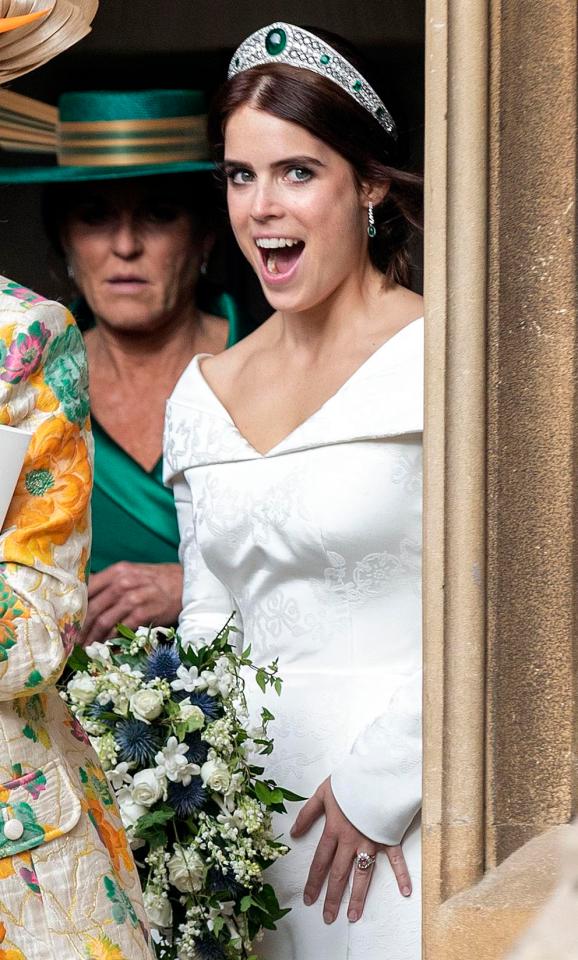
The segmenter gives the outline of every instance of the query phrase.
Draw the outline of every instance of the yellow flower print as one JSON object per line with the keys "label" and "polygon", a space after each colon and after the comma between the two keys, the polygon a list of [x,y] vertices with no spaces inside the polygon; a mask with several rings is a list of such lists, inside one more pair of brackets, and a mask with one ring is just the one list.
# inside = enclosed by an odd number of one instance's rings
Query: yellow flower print
{"label": "yellow flower print", "polygon": [[16,624],[18,620],[27,619],[30,613],[25,609],[9,585],[4,576],[0,572],[0,662],[7,660],[9,656],[9,651],[16,645],[17,639]]}
{"label": "yellow flower print", "polygon": [[91,938],[87,944],[87,960],[126,960],[125,956],[119,947],[106,937],[102,938]]}
{"label": "yellow flower print", "polygon": [[[0,960],[26,960],[25,956],[19,949],[6,947],[6,948],[0,947]],[[6,935],[6,927],[0,920],[0,944],[4,942]],[[120,960],[124,960],[126,959],[121,957]]]}
{"label": "yellow flower print", "polygon": [[38,410],[44,413],[52,413],[58,409],[60,402],[50,387],[45,381],[43,368],[40,368],[29,380],[30,385],[35,389],[36,393],[35,405]]}
{"label": "yellow flower print", "polygon": [[[11,877],[15,875],[14,862],[12,857],[4,857],[0,859],[0,882]],[[1,936],[0,941],[1,943]]]}
{"label": "yellow flower print", "polygon": [[49,418],[33,435],[24,468],[17,486],[5,523],[6,528],[16,527],[6,538],[4,546],[5,556],[13,561],[32,565],[39,560],[47,564],[52,563],[52,548],[54,544],[62,545],[67,541],[76,527],[84,528],[91,486],[91,471],[87,447],[77,425],[71,423],[62,416]]}

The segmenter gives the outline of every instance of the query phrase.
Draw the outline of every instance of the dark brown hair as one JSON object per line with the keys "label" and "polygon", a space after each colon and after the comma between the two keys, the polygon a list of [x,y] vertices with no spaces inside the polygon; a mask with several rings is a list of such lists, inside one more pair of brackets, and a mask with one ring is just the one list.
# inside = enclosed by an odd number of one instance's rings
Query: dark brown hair
{"label": "dark brown hair", "polygon": [[[422,177],[397,167],[397,147],[395,139],[348,93],[332,81],[313,72],[279,63],[256,66],[234,76],[224,84],[213,103],[209,117],[209,136],[219,162],[223,159],[224,135],[228,118],[241,106],[249,104],[282,119],[298,124],[344,157],[353,167],[358,184],[382,185],[389,182],[389,190],[383,201],[374,208],[377,236],[369,242],[369,252],[372,264],[383,273],[388,281],[408,285],[410,280],[410,244],[422,226]],[[355,50],[339,37],[324,31],[307,27],[309,31],[325,40],[342,54],[370,82],[367,68]]]}

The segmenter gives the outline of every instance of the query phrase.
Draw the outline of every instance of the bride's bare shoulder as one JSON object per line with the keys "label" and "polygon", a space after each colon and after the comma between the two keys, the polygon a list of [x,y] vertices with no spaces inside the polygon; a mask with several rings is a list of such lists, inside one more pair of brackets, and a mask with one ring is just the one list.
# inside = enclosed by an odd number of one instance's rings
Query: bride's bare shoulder
{"label": "bride's bare shoulder", "polygon": [[234,377],[253,359],[266,348],[271,339],[273,318],[270,318],[249,335],[230,348],[216,355],[204,357],[200,364],[203,374],[210,383],[213,378]]}

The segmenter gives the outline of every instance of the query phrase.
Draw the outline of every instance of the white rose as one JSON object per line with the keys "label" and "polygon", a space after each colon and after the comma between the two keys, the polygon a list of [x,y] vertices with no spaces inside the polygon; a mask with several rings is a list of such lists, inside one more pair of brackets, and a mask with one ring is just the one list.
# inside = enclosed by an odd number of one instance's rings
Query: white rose
{"label": "white rose", "polygon": [[92,644],[88,645],[84,648],[87,655],[90,659],[97,661],[104,665],[111,662],[111,654],[110,649],[107,644],[105,644],[98,642],[93,642]]}
{"label": "white rose", "polygon": [[170,883],[183,893],[200,891],[204,881],[205,869],[203,861],[196,851],[178,846],[168,862],[168,874]]}
{"label": "white rose", "polygon": [[67,690],[70,697],[74,702],[87,705],[94,700],[96,693],[96,682],[88,673],[80,673],[69,681],[67,685]]}
{"label": "white rose", "polygon": [[157,774],[155,770],[151,768],[147,768],[136,773],[133,778],[131,793],[132,799],[135,803],[149,807],[155,804],[155,803],[164,796],[165,780],[164,776]]}
{"label": "white rose", "polygon": [[125,787],[118,792],[117,797],[122,821],[126,830],[135,825],[139,818],[148,812],[147,807],[133,800],[131,790]]}
{"label": "white rose", "polygon": [[187,722],[190,732],[200,729],[204,726],[205,720],[205,716],[201,708],[196,705],[191,704],[189,700],[186,699],[179,704],[179,721]]}
{"label": "white rose", "polygon": [[229,787],[230,781],[230,775],[227,765],[222,760],[212,759],[207,761],[202,765],[200,774],[204,784],[211,790],[221,793],[225,793]]}
{"label": "white rose", "polygon": [[158,690],[145,688],[133,693],[129,702],[130,710],[136,718],[146,722],[159,716],[163,708],[163,694]]}
{"label": "white rose", "polygon": [[172,907],[170,901],[162,894],[156,894],[146,890],[143,896],[143,899],[146,913],[149,921],[154,927],[167,928],[172,926]]}

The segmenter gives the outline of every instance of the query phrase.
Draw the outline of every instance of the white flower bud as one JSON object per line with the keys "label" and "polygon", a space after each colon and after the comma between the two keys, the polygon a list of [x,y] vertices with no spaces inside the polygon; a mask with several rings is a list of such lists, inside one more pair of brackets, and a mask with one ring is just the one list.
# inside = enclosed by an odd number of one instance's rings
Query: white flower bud
{"label": "white flower bud", "polygon": [[106,644],[98,642],[93,642],[92,644],[88,645],[84,648],[87,655],[90,659],[105,665],[111,662],[111,652],[109,646]]}
{"label": "white flower bud", "polygon": [[96,693],[96,682],[88,673],[79,673],[70,680],[67,685],[67,691],[72,701],[77,703],[86,705],[90,703],[94,700]]}
{"label": "white flower bud", "polygon": [[161,894],[155,894],[148,890],[144,892],[143,900],[147,916],[152,926],[159,928],[167,928],[172,926],[172,907],[170,901],[166,897]]}

